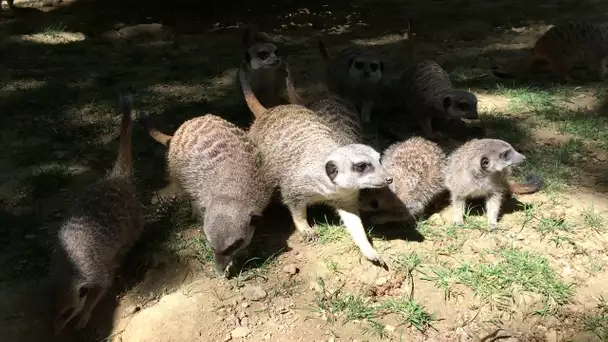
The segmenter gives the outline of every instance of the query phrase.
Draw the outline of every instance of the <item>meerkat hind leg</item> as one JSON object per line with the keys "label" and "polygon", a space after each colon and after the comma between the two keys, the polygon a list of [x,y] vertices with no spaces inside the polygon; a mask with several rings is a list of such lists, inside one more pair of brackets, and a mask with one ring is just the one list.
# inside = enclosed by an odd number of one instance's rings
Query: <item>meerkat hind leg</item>
{"label": "meerkat hind leg", "polygon": [[489,196],[486,200],[486,211],[489,229],[493,231],[498,228],[498,218],[502,203],[503,197],[502,193],[496,193]]}
{"label": "meerkat hind leg", "polygon": [[305,240],[312,241],[316,241],[318,238],[318,236],[312,227],[308,224],[307,219],[307,214],[306,209],[308,208],[304,205],[287,205],[291,214],[294,224],[296,228],[302,235]]}
{"label": "meerkat hind leg", "polygon": [[358,214],[355,213],[359,210],[336,209],[338,214],[342,220],[344,225],[363,255],[369,260],[386,267],[386,264],[380,255],[373,247],[369,241],[361,220]]}

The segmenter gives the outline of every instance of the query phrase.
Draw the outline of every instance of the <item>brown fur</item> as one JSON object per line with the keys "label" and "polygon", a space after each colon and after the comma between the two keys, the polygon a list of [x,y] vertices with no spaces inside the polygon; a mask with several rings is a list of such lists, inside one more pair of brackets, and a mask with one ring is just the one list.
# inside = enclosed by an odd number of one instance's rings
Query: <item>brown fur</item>
{"label": "brown fur", "polygon": [[290,103],[295,104],[302,105],[311,110],[326,121],[327,124],[338,134],[346,134],[348,138],[358,142],[363,142],[363,137],[361,123],[355,106],[350,102],[337,95],[331,93],[325,96],[320,97],[317,99],[305,99],[300,96],[294,86],[289,65],[285,63],[286,75],[286,87]]}
{"label": "brown fur", "polygon": [[577,63],[584,62],[590,71],[593,71],[599,80],[604,80],[606,71],[605,63],[608,56],[608,24],[595,24],[580,22],[571,22],[554,26],[542,35],[535,44],[531,52],[518,63],[511,74],[495,71],[494,74],[499,77],[524,77],[530,73],[538,61],[545,61],[563,80],[571,81],[570,72]]}
{"label": "brown fur", "polygon": [[386,264],[368,241],[358,213],[358,196],[361,188],[385,186],[392,181],[379,163],[380,155],[370,147],[356,143],[346,135],[336,134],[323,118],[301,105],[282,105],[267,109],[262,106],[251,91],[245,74],[241,72],[240,77],[245,98],[256,119],[249,130],[249,135],[261,151],[263,158],[263,171],[280,190],[283,202],[289,209],[296,228],[305,238],[313,240],[317,238],[316,232],[307,224],[306,207],[316,203],[326,203],[336,208],[346,227],[363,254],[370,260],[382,264]]}
{"label": "brown fur", "polygon": [[542,186],[542,180],[536,175],[527,176],[526,184],[518,185],[508,179],[511,172],[511,168],[524,162],[526,157],[519,153],[509,144],[503,140],[493,139],[473,139],[452,152],[449,157],[444,172],[445,184],[451,194],[454,219],[454,224],[462,224],[465,208],[465,200],[473,198],[486,198],[486,208],[488,219],[488,226],[493,230],[497,228],[497,222],[500,209],[505,198],[511,195],[510,190],[518,190],[527,189],[529,193],[539,190]]}
{"label": "brown fur", "polygon": [[114,272],[119,266],[123,258],[141,234],[144,225],[143,210],[137,196],[132,180],[131,139],[131,112],[132,100],[129,95],[121,98],[122,118],[120,142],[117,159],[111,171],[97,183],[86,190],[70,211],[68,218],[60,227],[57,245],[53,254],[51,279],[53,288],[53,296],[55,319],[55,333],[59,334],[70,321],[80,315],[77,328],[83,328],[88,322],[92,311],[113,282]]}
{"label": "brown fur", "polygon": [[442,149],[435,143],[419,137],[414,137],[402,142],[396,143],[386,149],[381,160],[382,163],[393,177],[394,181],[389,187],[381,189],[365,190],[361,192],[360,201],[361,210],[370,212],[372,224],[380,224],[391,221],[404,221],[416,217],[424,212],[428,204],[437,198],[445,189],[443,182],[443,172],[446,156]]}
{"label": "brown fur", "polygon": [[141,119],[151,136],[161,143],[170,140],[167,156],[167,168],[172,179],[176,181],[188,196],[198,217],[203,218],[203,230],[214,252],[217,270],[222,273],[236,256],[249,245],[258,220],[271,198],[273,189],[260,171],[261,160],[257,150],[244,131],[233,124],[215,115],[209,114],[185,121],[176,131],[173,136],[159,135],[146,116],[140,115]]}

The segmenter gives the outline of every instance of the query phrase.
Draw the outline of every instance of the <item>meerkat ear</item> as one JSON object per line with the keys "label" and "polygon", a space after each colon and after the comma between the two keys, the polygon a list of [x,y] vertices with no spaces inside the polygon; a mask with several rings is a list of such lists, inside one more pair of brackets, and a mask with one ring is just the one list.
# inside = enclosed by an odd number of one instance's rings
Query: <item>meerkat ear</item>
{"label": "meerkat ear", "polygon": [[445,97],[444,98],[442,103],[445,110],[451,107],[452,103],[452,99],[449,95]]}
{"label": "meerkat ear", "polygon": [[327,175],[330,179],[333,182],[336,177],[337,177],[338,173],[338,168],[335,162],[333,161],[328,161],[325,165],[325,170]]}
{"label": "meerkat ear", "polygon": [[487,169],[489,166],[489,158],[483,155],[480,161],[480,166],[482,170],[487,170]]}
{"label": "meerkat ear", "polygon": [[354,57],[351,57],[348,62],[348,66],[349,70],[351,68],[354,61]]}

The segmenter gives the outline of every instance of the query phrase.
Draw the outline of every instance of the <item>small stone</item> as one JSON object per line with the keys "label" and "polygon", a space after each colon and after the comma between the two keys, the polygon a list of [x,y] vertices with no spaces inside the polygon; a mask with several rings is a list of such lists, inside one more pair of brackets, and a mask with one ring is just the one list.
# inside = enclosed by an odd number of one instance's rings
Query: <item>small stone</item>
{"label": "small stone", "polygon": [[242,304],[241,302],[241,307],[244,308],[248,308],[250,306],[248,302],[243,302]]}
{"label": "small stone", "polygon": [[385,326],[385,330],[390,332],[394,332],[396,329],[396,327],[388,324],[386,325]]}
{"label": "small stone", "polygon": [[377,280],[376,278],[375,285],[380,286],[386,284],[388,282],[388,278],[386,277],[379,277]]}
{"label": "small stone", "polygon": [[243,287],[242,293],[245,298],[252,301],[258,301],[264,299],[267,295],[266,291],[264,291],[261,287],[257,286],[248,286],[244,288]]}
{"label": "small stone", "polygon": [[232,339],[243,338],[248,336],[251,332],[252,331],[248,328],[243,326],[242,326],[235,328],[230,334]]}
{"label": "small stone", "polygon": [[293,276],[299,272],[299,269],[294,264],[290,264],[283,267],[283,272],[284,272],[288,274]]}

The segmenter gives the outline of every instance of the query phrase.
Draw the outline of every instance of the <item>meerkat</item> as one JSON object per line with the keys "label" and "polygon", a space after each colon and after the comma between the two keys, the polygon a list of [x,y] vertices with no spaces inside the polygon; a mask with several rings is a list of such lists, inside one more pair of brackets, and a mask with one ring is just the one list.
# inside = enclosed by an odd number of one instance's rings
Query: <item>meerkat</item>
{"label": "meerkat", "polygon": [[171,179],[175,180],[190,199],[193,210],[202,221],[205,235],[214,253],[215,267],[218,272],[224,274],[231,266],[235,257],[249,246],[256,227],[260,222],[263,211],[271,200],[273,188],[260,171],[261,159],[258,151],[242,129],[218,116],[210,114],[191,119],[183,123],[172,136],[159,132],[146,115],[140,114],[140,121],[154,140],[168,147],[167,156],[167,168]]}
{"label": "meerkat", "polygon": [[[244,59],[245,63],[241,63],[240,68],[244,68],[248,77],[248,81],[259,100],[265,106],[270,107],[286,103],[284,99],[285,91],[285,77],[283,64],[284,60],[279,54],[279,50],[276,45],[250,28],[247,28],[243,34],[242,41],[244,52]],[[238,70],[237,73],[237,88],[239,97],[243,96],[238,79]]]}
{"label": "meerkat", "polygon": [[319,39],[318,46],[321,55],[325,63],[326,69],[325,76],[328,89],[332,92],[354,102],[360,109],[361,122],[365,124],[371,120],[371,114],[374,104],[374,100],[381,84],[384,72],[384,62],[373,52],[354,47],[347,47],[341,51],[338,55],[332,58],[329,54],[323,41]]}
{"label": "meerkat", "polygon": [[[9,9],[13,9],[15,8],[14,4],[14,0],[6,0],[7,4]],[[2,10],[1,2],[3,1],[0,0],[0,10]]]}
{"label": "meerkat", "polygon": [[400,76],[399,86],[404,95],[403,99],[405,108],[410,115],[415,115],[426,139],[436,139],[439,135],[432,128],[432,120],[436,118],[448,120],[453,119],[478,119],[477,98],[473,93],[463,90],[454,89],[447,72],[437,63],[431,60],[421,60],[407,67]]}
{"label": "meerkat", "polygon": [[450,192],[453,214],[453,224],[462,226],[466,199],[486,197],[486,211],[489,230],[496,230],[499,213],[504,200],[513,193],[518,194],[527,194],[537,192],[542,186],[542,179],[536,174],[527,175],[525,183],[518,183],[508,179],[512,168],[519,165],[525,161],[526,157],[517,151],[507,142],[497,139],[473,139],[453,151],[448,157],[444,173],[444,184]]}
{"label": "meerkat", "polygon": [[595,74],[599,80],[604,81],[606,70],[606,63],[608,59],[608,24],[577,23],[572,22],[554,26],[544,33],[536,42],[530,53],[519,61],[511,73],[493,70],[493,74],[498,77],[504,78],[525,76],[534,68],[537,61],[545,61],[564,81],[573,81],[570,72],[577,63],[584,62],[589,70]]}
{"label": "meerkat", "polygon": [[360,189],[385,187],[393,181],[380,163],[380,154],[372,148],[338,134],[319,116],[302,105],[282,105],[267,109],[260,104],[248,83],[245,73],[239,73],[245,99],[255,119],[249,131],[250,136],[262,154],[264,172],[280,191],[282,200],[289,210],[296,228],[306,240],[317,240],[317,235],[307,222],[307,209],[309,205],[324,203],[334,207],[360,251],[368,260],[387,267],[385,262],[369,241],[359,215],[358,198]]}
{"label": "meerkat", "polygon": [[405,141],[393,144],[384,151],[380,162],[392,176],[394,181],[387,188],[362,190],[360,196],[360,205],[361,211],[371,213],[371,223],[378,224],[394,221],[405,221],[418,216],[424,212],[429,204],[439,196],[445,189],[443,182],[443,170],[445,166],[446,154],[437,144],[420,137],[414,137]]}
{"label": "meerkat", "polygon": [[311,110],[326,121],[326,122],[336,133],[345,134],[354,141],[363,142],[363,133],[359,116],[356,108],[353,103],[335,94],[331,93],[317,99],[305,99],[300,96],[295,88],[291,74],[291,70],[287,62],[285,63],[286,85],[288,97],[291,104],[301,105]]}
{"label": "meerkat", "polygon": [[71,210],[70,216],[60,226],[57,243],[52,260],[51,275],[55,334],[59,334],[67,324],[79,316],[76,328],[80,329],[86,326],[93,310],[113,282],[114,274],[124,257],[142,233],[144,222],[143,208],[138,198],[133,180],[131,140],[132,112],[132,94],[125,94],[120,97],[122,117],[118,155],[113,167],[98,183],[87,189]]}

